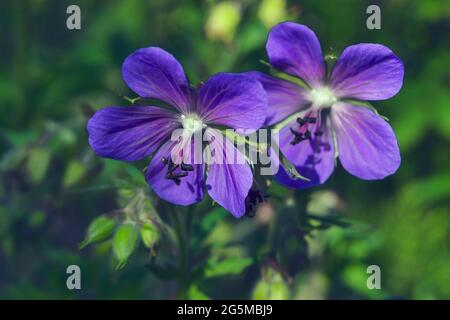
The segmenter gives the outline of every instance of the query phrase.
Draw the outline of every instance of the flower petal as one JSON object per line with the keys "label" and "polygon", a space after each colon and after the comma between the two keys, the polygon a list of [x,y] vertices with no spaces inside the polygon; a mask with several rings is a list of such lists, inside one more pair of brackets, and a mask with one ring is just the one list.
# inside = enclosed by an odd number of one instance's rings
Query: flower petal
{"label": "flower petal", "polygon": [[89,134],[89,142],[93,150],[100,156],[119,160],[132,161],[139,160],[149,155],[157,149],[163,141],[169,138],[172,131],[181,125],[176,121],[176,114],[168,110],[158,107],[148,106],[146,107],[108,107],[98,110],[89,121],[87,125],[87,129]]}
{"label": "flower petal", "polygon": [[368,108],[348,104],[340,103],[333,106],[332,117],[333,127],[335,131],[336,135],[340,161],[344,168],[350,173],[362,179],[370,180],[383,178],[394,173],[398,168],[401,162],[399,149],[395,135],[389,124],[381,117]]}
{"label": "flower petal", "polygon": [[178,61],[169,53],[162,49],[157,47],[148,47],[136,51],[127,57],[124,62],[122,68],[122,72],[123,78],[127,85],[141,97],[161,100],[175,107],[182,112],[186,112],[190,107],[192,103],[192,92],[182,67]]}
{"label": "flower petal", "polygon": [[272,125],[282,120],[305,107],[309,102],[306,97],[306,93],[304,89],[294,83],[267,75],[256,71],[242,73],[260,82],[267,94],[268,108],[267,117],[264,126]]}
{"label": "flower petal", "polygon": [[267,101],[266,94],[262,86],[259,82],[244,75],[225,73],[219,73],[210,78],[200,89],[199,94],[198,106],[201,117],[210,123],[226,126],[237,129],[259,129],[265,121],[267,109]]}
{"label": "flower petal", "polygon": [[[218,131],[213,129],[206,129],[205,136],[208,141],[214,140],[210,144],[209,148],[205,149],[205,152],[210,151],[211,157],[211,162],[209,166],[209,171],[206,183],[208,192],[212,199],[230,212],[237,218],[242,217],[245,213],[245,200],[253,183],[253,176],[250,168],[242,154],[235,148],[233,144]],[[209,153],[204,156],[209,158]]]}
{"label": "flower petal", "polygon": [[[180,182],[178,186],[174,180],[166,178],[168,171],[168,164],[164,164],[164,159],[171,159],[172,153],[172,149],[176,146],[177,142],[169,141],[162,146],[154,156],[147,170],[146,179],[148,183],[156,194],[161,198],[169,202],[179,205],[189,205],[201,201],[204,196],[204,163],[198,164],[192,164],[193,171],[186,171],[188,175],[180,178]],[[176,174],[183,171],[178,167],[174,172]]]}
{"label": "flower petal", "polygon": [[316,86],[321,84],[325,76],[325,72],[326,68],[322,54],[320,43],[314,32],[306,26],[290,22],[284,22],[273,27],[269,33],[266,49],[271,65],[282,71],[298,77],[304,80],[311,86]]}
{"label": "flower petal", "polygon": [[404,74],[404,67],[402,61],[388,48],[379,44],[359,44],[347,47],[337,61],[333,69],[331,76],[331,82],[333,89],[337,96],[341,97],[354,98],[362,100],[383,100],[391,97],[398,93],[402,86]]}
{"label": "flower petal", "polygon": [[[293,121],[281,130],[279,139],[280,149],[284,155],[296,168],[299,174],[309,179],[309,181],[301,179],[293,179],[286,173],[286,169],[282,165],[276,177],[277,181],[291,188],[302,189],[318,185],[324,183],[330,176],[334,169],[335,164],[334,159],[334,149],[332,137],[327,125],[319,121],[317,112],[306,111],[300,116],[305,117],[313,117],[317,119],[316,123],[300,126],[296,120]],[[294,145],[291,144],[294,138],[291,128],[299,132],[305,132],[307,129],[311,134],[311,139],[306,139]],[[322,133],[318,136],[316,132]]]}

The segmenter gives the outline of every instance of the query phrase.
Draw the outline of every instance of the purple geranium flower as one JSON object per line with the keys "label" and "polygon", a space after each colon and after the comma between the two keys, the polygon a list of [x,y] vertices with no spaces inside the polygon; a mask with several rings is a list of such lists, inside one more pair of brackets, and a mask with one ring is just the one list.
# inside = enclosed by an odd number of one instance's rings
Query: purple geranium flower
{"label": "purple geranium flower", "polygon": [[257,72],[246,73],[262,83],[268,95],[269,112],[265,125],[270,126],[283,120],[280,132],[280,149],[286,157],[308,181],[290,179],[284,169],[278,172],[277,177],[280,182],[294,188],[304,188],[323,183],[331,174],[335,165],[335,158],[338,154],[342,166],[350,173],[362,179],[381,179],[395,172],[401,163],[399,150],[395,134],[387,122],[361,100],[385,100],[398,93],[402,85],[404,73],[403,63],[391,50],[381,44],[358,44],[347,47],[339,58],[328,76],[320,44],[314,32],[305,26],[290,22],[286,22],[277,25],[270,31],[266,46],[271,65],[278,70],[300,79],[307,85],[302,87],[293,82],[279,79]]}
{"label": "purple geranium flower", "polygon": [[[243,155],[239,153],[233,144],[220,133],[219,128],[249,129],[255,130],[263,125],[266,115],[267,104],[265,91],[259,82],[242,75],[224,73],[213,76],[197,90],[190,86],[180,63],[170,54],[160,48],[151,47],[138,50],[126,58],[122,68],[123,78],[129,87],[141,97],[159,100],[171,106],[166,108],[154,106],[106,107],[96,112],[87,125],[90,146],[100,156],[127,161],[136,161],[153,154],[146,176],[147,182],[160,197],[175,204],[190,205],[203,199],[205,187],[212,199],[231,212],[234,216],[239,217],[245,213],[245,199],[253,183],[252,172]],[[210,161],[207,171],[205,167],[205,161],[197,162],[195,152],[193,135],[202,133],[209,147],[200,149],[200,159],[207,149],[211,151],[209,157],[220,157],[222,161]],[[180,129],[183,133],[181,141],[172,141],[171,136],[175,129]],[[182,152],[187,144],[192,152],[189,163]],[[182,161],[178,162],[173,160],[173,154],[179,155]]]}

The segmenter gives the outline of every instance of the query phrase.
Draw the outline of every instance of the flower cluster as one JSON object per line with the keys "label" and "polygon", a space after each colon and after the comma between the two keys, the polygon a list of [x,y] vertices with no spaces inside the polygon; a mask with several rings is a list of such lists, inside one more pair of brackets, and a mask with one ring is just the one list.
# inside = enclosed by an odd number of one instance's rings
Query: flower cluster
{"label": "flower cluster", "polygon": [[[201,201],[206,191],[212,199],[237,217],[243,216],[248,210],[248,204],[255,205],[251,198],[255,194],[253,164],[225,131],[235,128],[237,136],[252,133],[262,128],[271,128],[274,134],[279,133],[278,142],[281,153],[304,178],[293,178],[283,166],[276,174],[277,182],[293,188],[304,188],[320,184],[326,181],[334,169],[337,157],[348,172],[362,179],[381,179],[395,172],[400,164],[400,153],[393,130],[364,100],[383,100],[393,96],[401,89],[404,71],[402,61],[387,47],[377,44],[358,44],[346,48],[331,70],[327,70],[318,39],[308,27],[286,21],[276,26],[270,31],[266,47],[271,66],[280,72],[289,76],[292,81],[254,71],[238,74],[220,73],[213,76],[197,88],[190,85],[181,65],[171,54],[155,46],[138,50],[125,59],[122,70],[124,82],[141,98],[157,100],[159,104],[143,106],[119,107],[110,106],[97,111],[88,123],[89,142],[93,150],[100,156],[125,161],[134,161],[152,156],[146,175],[147,182],[160,198],[178,205],[188,205]],[[272,155],[274,161],[279,161],[278,156]]]}

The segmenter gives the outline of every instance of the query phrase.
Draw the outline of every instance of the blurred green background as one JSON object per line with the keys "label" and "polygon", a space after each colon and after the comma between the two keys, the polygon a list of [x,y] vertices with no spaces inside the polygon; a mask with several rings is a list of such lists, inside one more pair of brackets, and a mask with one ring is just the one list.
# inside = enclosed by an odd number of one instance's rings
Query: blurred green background
{"label": "blurred green background", "polygon": [[[175,1],[163,0],[89,1],[16,0],[0,2],[0,299],[159,299],[163,298],[328,299],[450,299],[450,2],[446,0],[325,1],[309,0]],[[270,201],[258,209],[255,217],[237,220],[207,199],[194,208],[174,207],[158,200],[146,185],[141,171],[148,163],[129,164],[97,158],[88,146],[85,125],[93,110],[108,105],[130,105],[121,95],[133,96],[121,79],[121,63],[127,55],[140,47],[159,46],[176,55],[194,84],[219,71],[269,70],[260,60],[267,61],[264,45],[269,28],[284,19],[306,24],[316,32],[325,54],[338,54],[348,45],[361,42],[377,42],[388,46],[404,61],[406,74],[403,89],[393,99],[375,103],[380,113],[388,117],[398,137],[403,159],[399,172],[383,181],[370,182],[357,180],[339,167],[325,186],[294,192],[272,185]],[[100,241],[79,250],[78,245],[84,238],[89,224],[100,215],[112,223]],[[81,7],[82,30],[72,32],[66,28],[66,7],[76,3]],[[81,290],[66,289],[66,267],[71,264],[79,265],[82,271]],[[381,8],[382,30],[367,30],[366,7],[377,3]],[[367,267],[373,264],[381,267],[381,290],[367,290]],[[135,233],[122,235],[129,244],[122,242],[116,230],[124,221],[135,228]],[[118,257],[127,265],[117,271]]]}

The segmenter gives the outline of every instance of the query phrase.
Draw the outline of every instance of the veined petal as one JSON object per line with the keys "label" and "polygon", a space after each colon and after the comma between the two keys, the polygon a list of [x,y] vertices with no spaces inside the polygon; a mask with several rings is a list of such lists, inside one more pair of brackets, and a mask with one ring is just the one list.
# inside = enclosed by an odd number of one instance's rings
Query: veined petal
{"label": "veined petal", "polygon": [[[180,163],[173,172],[172,176],[168,175],[169,171],[167,160],[172,158],[172,149],[177,146],[177,142],[169,141],[163,145],[153,157],[146,174],[146,180],[156,194],[161,198],[169,202],[179,205],[189,205],[201,201],[204,196],[204,163],[196,164],[191,164],[193,171],[186,171],[182,170]],[[179,178],[179,184],[177,185],[175,177],[184,171],[188,174],[187,175]],[[191,141],[186,143],[191,143]]]}
{"label": "veined petal", "polygon": [[305,89],[294,83],[267,75],[256,71],[242,73],[259,81],[262,85],[267,94],[268,106],[267,117],[264,126],[270,126],[284,119],[294,113],[297,112],[306,107],[309,101],[306,97]]}
{"label": "veined petal", "polygon": [[213,124],[222,125],[236,129],[259,129],[265,121],[267,109],[267,101],[266,94],[262,86],[259,82],[241,74],[219,73],[210,78],[200,89],[197,106],[201,117],[209,123]]}
{"label": "veined petal", "polygon": [[187,112],[192,104],[192,92],[182,66],[171,54],[160,48],[156,47],[148,47],[136,51],[127,57],[124,62],[122,68],[122,74],[124,80],[130,88],[140,96],[146,98],[154,98],[165,102],[173,106],[182,112]]}
{"label": "veined petal", "polygon": [[100,156],[119,160],[132,161],[140,160],[154,152],[165,140],[169,138],[172,131],[181,125],[176,118],[176,114],[168,110],[162,108],[150,106],[144,107],[106,107],[97,111],[89,121],[87,125],[87,129],[89,134],[89,143],[94,151]]}
{"label": "veined petal", "polygon": [[306,26],[290,22],[284,22],[273,27],[269,33],[266,48],[271,65],[282,71],[298,77],[305,81],[311,86],[317,86],[321,84],[324,79],[326,67],[322,54],[320,43],[314,32]]}
{"label": "veined petal", "polygon": [[[301,179],[292,179],[286,172],[285,168],[281,167],[276,177],[280,183],[292,188],[302,189],[318,185],[324,183],[330,176],[334,169],[335,164],[334,159],[334,152],[333,139],[328,127],[328,123],[322,122],[320,120],[318,112],[312,112],[308,110],[301,115],[302,119],[309,118],[313,118],[317,119],[315,123],[307,123],[300,125],[295,119],[280,131],[280,150],[284,155],[296,168],[300,175],[309,179],[309,181]],[[301,133],[310,132],[312,138],[301,141],[294,145],[292,143],[295,137],[291,130]]]}
{"label": "veined petal", "polygon": [[397,94],[402,86],[404,74],[404,67],[402,61],[388,48],[379,44],[358,44],[347,47],[337,61],[333,69],[331,76],[331,82],[333,90],[338,97],[356,98],[362,100],[382,100],[387,99]]}
{"label": "veined petal", "polygon": [[209,166],[209,172],[206,181],[206,187],[211,198],[238,218],[245,214],[245,199],[253,183],[253,177],[252,172],[243,155],[235,148],[233,144],[218,131],[213,129],[207,129],[205,133],[205,137],[210,142],[209,147],[205,149],[205,157],[211,159]]}
{"label": "veined petal", "polygon": [[394,173],[400,165],[401,161],[399,149],[395,135],[389,124],[381,117],[368,108],[342,103],[332,106],[332,118],[333,128],[336,134],[340,162],[348,172],[362,179],[370,180],[383,178]]}

